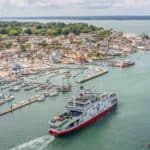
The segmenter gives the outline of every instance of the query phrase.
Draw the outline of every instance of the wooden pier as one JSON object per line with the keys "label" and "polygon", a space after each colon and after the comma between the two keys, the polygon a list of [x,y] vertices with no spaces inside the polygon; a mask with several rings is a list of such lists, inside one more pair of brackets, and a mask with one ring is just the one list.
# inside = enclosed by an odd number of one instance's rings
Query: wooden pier
{"label": "wooden pier", "polygon": [[14,104],[8,109],[2,112],[0,112],[0,116],[2,116],[6,114],[10,113],[16,110],[31,104],[38,101],[37,100],[38,97],[33,97],[25,101],[22,101],[18,103]]}
{"label": "wooden pier", "polygon": [[75,81],[78,83],[82,83],[97,77],[102,75],[108,73],[108,70],[107,70],[103,68],[100,69],[100,70],[95,73],[88,75],[79,80]]}

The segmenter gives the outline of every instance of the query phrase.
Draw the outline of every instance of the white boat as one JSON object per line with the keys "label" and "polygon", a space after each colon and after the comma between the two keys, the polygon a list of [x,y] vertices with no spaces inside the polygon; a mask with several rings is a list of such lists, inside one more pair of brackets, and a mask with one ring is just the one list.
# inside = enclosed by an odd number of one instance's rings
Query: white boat
{"label": "white boat", "polygon": [[0,99],[4,98],[4,94],[0,94]]}
{"label": "white boat", "polygon": [[36,79],[38,77],[34,76],[30,76],[27,78],[32,79]]}
{"label": "white boat", "polygon": [[46,97],[50,97],[57,96],[59,94],[58,90],[53,88],[53,89],[50,90],[45,92],[44,95]]}
{"label": "white boat", "polygon": [[10,87],[9,91],[20,91],[20,87],[19,86],[15,86],[11,88]]}
{"label": "white boat", "polygon": [[24,90],[31,90],[37,87],[37,85],[31,85],[29,86],[24,88]]}
{"label": "white boat", "polygon": [[23,80],[19,80],[13,84],[11,85],[13,86],[17,86],[23,84]]}
{"label": "white boat", "polygon": [[57,96],[59,94],[58,90],[54,89],[53,89],[49,91],[49,95],[50,97]]}
{"label": "white boat", "polygon": [[60,92],[64,93],[67,92],[71,91],[71,84],[67,85],[63,85],[60,90]]}
{"label": "white boat", "polygon": [[5,101],[11,101],[15,99],[14,95],[13,95],[9,94],[11,95],[5,96]]}
{"label": "white boat", "polygon": [[46,100],[45,96],[41,96],[37,98],[37,101],[41,102]]}
{"label": "white boat", "polygon": [[11,85],[7,86],[4,86],[0,88],[0,90],[4,90],[9,88],[10,86]]}
{"label": "white boat", "polygon": [[0,105],[4,104],[5,102],[5,100],[1,99],[0,100]]}
{"label": "white boat", "polygon": [[25,82],[20,86],[23,88],[30,86],[30,83],[26,81],[27,82]]}
{"label": "white boat", "polygon": [[62,136],[77,130],[85,127],[92,123],[98,119],[104,116],[114,108],[117,104],[117,97],[115,93],[99,93],[92,89],[88,89],[84,90],[83,87],[81,87],[76,97],[72,99],[67,103],[65,107],[65,111],[61,114],[58,115],[51,119],[49,123],[50,125],[49,129],[48,130],[49,134],[56,136]]}

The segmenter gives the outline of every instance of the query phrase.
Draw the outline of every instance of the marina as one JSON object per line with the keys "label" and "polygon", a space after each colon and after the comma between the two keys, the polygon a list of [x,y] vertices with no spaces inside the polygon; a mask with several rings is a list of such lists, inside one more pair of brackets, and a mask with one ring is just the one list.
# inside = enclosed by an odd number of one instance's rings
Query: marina
{"label": "marina", "polygon": [[[3,84],[1,84],[1,89],[6,90],[8,89],[8,92],[13,93],[15,92],[16,94],[22,92],[23,90],[29,92],[27,91],[32,91],[36,93],[40,93],[40,95],[32,95],[32,97],[25,101],[22,101],[22,100],[16,103],[11,104],[9,108],[7,107],[5,110],[1,111],[0,116],[2,116],[9,113],[26,106],[36,102],[43,102],[45,101],[47,97],[54,97],[59,95],[59,92],[63,93],[70,92],[72,88],[72,86],[69,80],[73,77],[75,83],[75,80],[71,72],[74,70],[74,67],[69,67],[72,69],[67,69],[66,71],[66,68],[60,71],[52,71],[52,73],[55,73],[54,78],[60,78],[62,75],[62,85],[60,85],[52,84],[49,78],[49,73],[47,73],[44,75],[48,77],[46,81],[47,82],[37,82],[37,78],[38,74],[33,78],[32,77],[30,78],[26,77],[26,79],[24,78],[19,78],[13,79],[5,78],[1,79],[3,82]],[[98,69],[97,68],[95,69],[96,73],[94,73],[86,78],[82,79],[77,83],[81,83],[95,78],[99,76],[108,72],[106,69],[102,68]],[[6,101],[7,102],[10,102],[14,100],[15,98],[11,93],[10,95],[3,97],[2,98],[0,101],[0,105],[4,105]],[[74,72],[76,78],[78,75],[82,75],[83,71],[83,70],[79,72]],[[87,67],[79,67],[78,70],[79,70],[87,68],[88,71],[90,69]],[[43,76],[40,76],[40,78],[43,78]]]}

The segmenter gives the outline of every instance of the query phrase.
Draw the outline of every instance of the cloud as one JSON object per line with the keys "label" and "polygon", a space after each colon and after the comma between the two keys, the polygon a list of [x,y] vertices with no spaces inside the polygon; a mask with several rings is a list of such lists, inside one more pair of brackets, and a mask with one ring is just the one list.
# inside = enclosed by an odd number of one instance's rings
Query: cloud
{"label": "cloud", "polygon": [[1,8],[5,5],[6,1],[7,0],[0,0],[0,8]]}
{"label": "cloud", "polygon": [[133,8],[134,9],[142,9],[146,8],[146,9],[150,7],[150,1],[148,0],[116,0],[116,1],[113,6],[115,8],[131,9]]}
{"label": "cloud", "polygon": [[8,4],[12,6],[21,7],[57,7],[59,8],[70,7],[89,8],[94,9],[114,8],[126,8],[124,9],[131,8],[149,8],[150,6],[150,0],[0,0],[0,6],[2,7],[4,5]]}
{"label": "cloud", "polygon": [[49,7],[47,6],[51,7],[55,7],[53,6],[58,7],[63,7],[71,5],[77,5],[81,3],[81,1],[87,1],[85,0],[8,0],[11,5],[14,5],[20,7]]}
{"label": "cloud", "polygon": [[86,8],[95,9],[102,9],[111,8],[112,7],[115,0],[108,0],[110,1],[106,0],[95,0],[94,2],[90,0],[85,0],[86,2],[82,4],[82,7]]}
{"label": "cloud", "polygon": [[150,5],[150,0],[0,0],[0,16],[17,15],[24,15],[22,16],[32,15],[36,16],[41,15],[81,15],[79,14],[86,15],[97,15],[99,14],[104,15],[108,15],[119,14],[117,15],[123,14],[125,15],[130,13],[135,15],[138,12],[145,14],[150,15],[150,9],[149,11]]}
{"label": "cloud", "polygon": [[146,8],[150,7],[150,1],[148,0],[0,0],[0,5],[2,5],[6,2],[13,6],[13,5],[19,7],[58,7],[62,8],[67,6],[74,7],[80,7],[91,8],[95,9],[95,8],[99,9],[108,8],[141,8],[146,7]]}

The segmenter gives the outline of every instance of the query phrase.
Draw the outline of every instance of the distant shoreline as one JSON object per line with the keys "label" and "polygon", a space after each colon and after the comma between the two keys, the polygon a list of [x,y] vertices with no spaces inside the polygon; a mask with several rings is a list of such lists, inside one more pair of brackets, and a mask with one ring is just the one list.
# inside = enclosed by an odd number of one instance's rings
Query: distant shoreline
{"label": "distant shoreline", "polygon": [[7,20],[35,20],[39,19],[44,20],[51,20],[55,19],[64,20],[150,20],[150,16],[41,16],[37,17],[0,17],[0,21]]}

